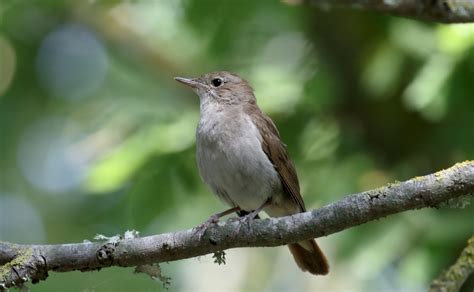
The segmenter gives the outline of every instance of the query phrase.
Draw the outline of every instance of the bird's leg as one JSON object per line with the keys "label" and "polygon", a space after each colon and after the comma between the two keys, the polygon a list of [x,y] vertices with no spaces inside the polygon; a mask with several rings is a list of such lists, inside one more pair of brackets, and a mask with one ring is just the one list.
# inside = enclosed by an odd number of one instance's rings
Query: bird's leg
{"label": "bird's leg", "polygon": [[[262,210],[264,208],[270,204],[271,204],[271,198],[268,199],[268,200],[263,203],[260,207],[253,211],[237,219],[241,224],[246,223],[248,224],[253,220],[257,218],[259,218],[258,215]],[[239,228],[240,230],[240,227]]]}
{"label": "bird's leg", "polygon": [[240,207],[234,207],[219,213],[217,213],[211,216],[203,223],[194,228],[195,233],[198,233],[199,237],[201,238],[205,233],[208,228],[217,223],[218,223],[220,218],[234,212],[238,212],[241,210]]}
{"label": "bird's leg", "polygon": [[[243,217],[249,214],[254,211],[252,211],[248,212],[244,210],[241,210],[235,213],[239,216],[236,218],[230,218],[229,221],[232,220],[239,220],[239,217]],[[260,219],[259,215],[257,214],[254,219]]]}
{"label": "bird's leg", "polygon": [[220,218],[225,216],[234,212],[238,212],[241,211],[240,207],[234,207],[219,213],[217,213],[209,217],[209,219],[204,223],[214,223],[214,224],[218,222]]}

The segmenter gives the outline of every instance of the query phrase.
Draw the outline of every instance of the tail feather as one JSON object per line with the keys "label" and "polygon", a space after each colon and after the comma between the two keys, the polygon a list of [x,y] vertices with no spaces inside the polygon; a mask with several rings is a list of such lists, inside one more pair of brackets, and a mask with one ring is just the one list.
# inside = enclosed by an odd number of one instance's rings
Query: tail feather
{"label": "tail feather", "polygon": [[324,275],[328,274],[329,270],[329,265],[327,260],[325,256],[319,247],[314,239],[311,240],[294,243],[288,245],[289,248],[297,264],[303,271],[307,271],[315,275]]}

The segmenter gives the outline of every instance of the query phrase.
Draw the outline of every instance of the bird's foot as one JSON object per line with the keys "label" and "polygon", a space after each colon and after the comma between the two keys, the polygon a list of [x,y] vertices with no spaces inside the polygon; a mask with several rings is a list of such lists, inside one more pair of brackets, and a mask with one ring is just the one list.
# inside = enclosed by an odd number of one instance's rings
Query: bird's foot
{"label": "bird's foot", "polygon": [[208,228],[212,227],[213,226],[219,222],[219,218],[225,216],[234,212],[239,212],[241,208],[237,207],[233,207],[229,209],[219,213],[210,216],[208,220],[202,224],[198,225],[197,227],[193,228],[194,232],[194,234],[197,234],[200,240],[203,236],[204,236]]}
{"label": "bird's foot", "polygon": [[219,218],[218,214],[217,214],[210,216],[205,222],[193,228],[193,231],[198,237],[200,239],[204,236],[207,230],[207,229],[211,227],[219,222]]}
{"label": "bird's foot", "polygon": [[249,228],[250,230],[250,224],[253,220],[258,219],[260,219],[258,215],[258,214],[260,211],[261,210],[256,210],[242,216],[238,218],[233,218],[229,220],[240,222],[239,223],[237,230],[238,233],[242,227],[242,226],[246,226],[248,230]]}

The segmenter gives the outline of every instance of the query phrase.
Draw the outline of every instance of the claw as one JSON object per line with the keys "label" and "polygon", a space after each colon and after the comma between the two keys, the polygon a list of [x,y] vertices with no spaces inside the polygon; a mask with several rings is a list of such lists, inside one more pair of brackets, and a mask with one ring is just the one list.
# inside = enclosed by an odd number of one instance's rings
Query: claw
{"label": "claw", "polygon": [[238,222],[239,222],[239,224],[235,232],[237,233],[240,232],[241,229],[243,225],[246,225],[248,230],[250,230],[250,224],[253,220],[258,219],[259,219],[258,212],[259,214],[259,210],[255,210],[243,216],[238,218],[233,218],[229,220],[234,220]]}
{"label": "claw", "polygon": [[207,230],[207,229],[211,227],[219,222],[219,217],[216,213],[215,215],[210,216],[207,221],[193,228],[194,234],[196,234],[200,240],[204,236]]}
{"label": "claw", "polygon": [[220,218],[234,212],[239,212],[241,208],[237,207],[234,207],[219,213],[210,216],[208,220],[202,224],[199,225],[194,228],[193,227],[194,233],[195,234],[197,234],[199,239],[201,239],[205,234],[208,228],[209,228],[218,223]]}
{"label": "claw", "polygon": [[254,220],[254,219],[258,219],[260,218],[258,214],[261,212],[264,207],[270,204],[271,204],[271,198],[270,198],[263,204],[258,208],[256,210],[252,211],[249,213],[246,211],[241,211],[240,214],[238,213],[239,217],[240,215],[241,217],[237,219],[240,224],[239,225],[236,231],[236,232],[240,232],[240,230],[243,224],[247,224],[247,229],[250,229],[250,222]]}

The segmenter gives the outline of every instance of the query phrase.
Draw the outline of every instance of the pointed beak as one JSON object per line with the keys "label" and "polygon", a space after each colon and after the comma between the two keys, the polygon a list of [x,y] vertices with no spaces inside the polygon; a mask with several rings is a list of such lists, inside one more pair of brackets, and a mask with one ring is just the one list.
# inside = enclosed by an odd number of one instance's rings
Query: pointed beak
{"label": "pointed beak", "polygon": [[203,85],[203,84],[195,79],[190,78],[176,77],[174,79],[179,82],[189,86],[192,88],[196,88]]}

